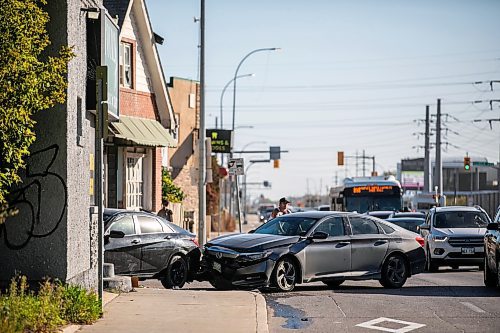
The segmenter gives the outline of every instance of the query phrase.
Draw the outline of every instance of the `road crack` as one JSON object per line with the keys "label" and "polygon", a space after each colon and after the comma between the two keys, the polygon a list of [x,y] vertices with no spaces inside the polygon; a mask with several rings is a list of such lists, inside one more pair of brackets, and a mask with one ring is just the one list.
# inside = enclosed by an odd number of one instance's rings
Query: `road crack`
{"label": "road crack", "polygon": [[344,318],[347,318],[347,315],[346,314],[342,309],[338,303],[333,297],[334,296],[329,295],[328,296],[334,303],[339,310],[342,314]]}

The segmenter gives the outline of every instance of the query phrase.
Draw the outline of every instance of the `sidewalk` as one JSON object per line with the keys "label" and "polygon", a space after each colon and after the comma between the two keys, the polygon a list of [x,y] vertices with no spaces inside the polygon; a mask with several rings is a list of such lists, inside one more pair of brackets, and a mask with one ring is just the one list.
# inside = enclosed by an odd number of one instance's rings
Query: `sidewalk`
{"label": "sidewalk", "polygon": [[103,318],[93,325],[83,326],[78,332],[84,333],[169,332],[202,332],[207,333],[214,332],[239,332],[246,333],[251,332],[264,333],[268,332],[266,303],[263,296],[258,293],[243,291],[215,291],[148,289],[137,289],[137,291],[118,296],[105,307]]}

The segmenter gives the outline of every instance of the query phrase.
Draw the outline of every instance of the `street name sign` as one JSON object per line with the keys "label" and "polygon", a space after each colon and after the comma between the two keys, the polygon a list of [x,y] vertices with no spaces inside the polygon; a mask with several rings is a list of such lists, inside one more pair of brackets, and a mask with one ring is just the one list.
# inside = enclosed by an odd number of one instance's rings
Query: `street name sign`
{"label": "street name sign", "polygon": [[473,160],[472,165],[475,166],[494,166],[494,163],[490,162],[476,161],[475,163]]}

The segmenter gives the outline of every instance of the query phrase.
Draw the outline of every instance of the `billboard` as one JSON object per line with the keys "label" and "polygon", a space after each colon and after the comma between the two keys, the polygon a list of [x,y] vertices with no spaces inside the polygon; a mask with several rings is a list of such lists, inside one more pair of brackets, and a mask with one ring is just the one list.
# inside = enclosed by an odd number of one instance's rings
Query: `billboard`
{"label": "billboard", "polygon": [[424,184],[424,172],[422,171],[402,171],[401,174],[401,184],[404,189],[414,189],[416,190],[420,188],[423,188]]}

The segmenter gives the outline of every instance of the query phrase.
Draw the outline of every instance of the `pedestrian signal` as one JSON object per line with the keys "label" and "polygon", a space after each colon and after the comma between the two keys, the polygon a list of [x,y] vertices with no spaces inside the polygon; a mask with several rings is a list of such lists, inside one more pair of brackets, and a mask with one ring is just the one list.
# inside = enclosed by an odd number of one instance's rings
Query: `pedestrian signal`
{"label": "pedestrian signal", "polygon": [[274,165],[274,168],[279,168],[280,166],[280,160],[275,160],[273,161]]}
{"label": "pedestrian signal", "polygon": [[464,156],[464,169],[467,171],[469,171],[471,166],[471,162],[470,157],[466,156],[465,158]]}

